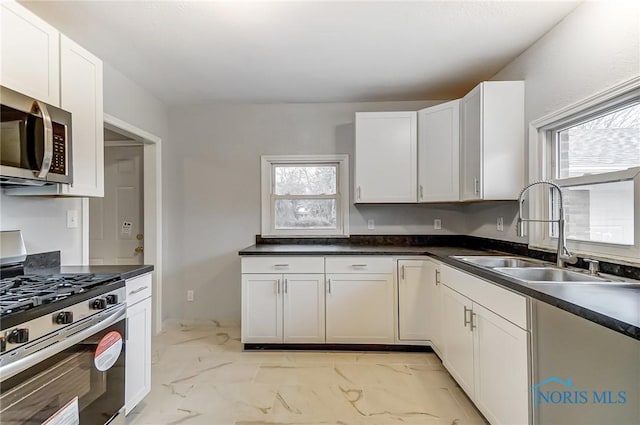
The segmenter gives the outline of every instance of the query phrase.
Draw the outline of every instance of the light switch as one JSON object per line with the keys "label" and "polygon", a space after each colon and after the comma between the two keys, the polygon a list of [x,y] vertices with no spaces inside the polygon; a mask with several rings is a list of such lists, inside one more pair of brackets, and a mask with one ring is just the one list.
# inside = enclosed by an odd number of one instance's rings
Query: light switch
{"label": "light switch", "polygon": [[78,210],[67,210],[67,228],[77,228],[78,226]]}

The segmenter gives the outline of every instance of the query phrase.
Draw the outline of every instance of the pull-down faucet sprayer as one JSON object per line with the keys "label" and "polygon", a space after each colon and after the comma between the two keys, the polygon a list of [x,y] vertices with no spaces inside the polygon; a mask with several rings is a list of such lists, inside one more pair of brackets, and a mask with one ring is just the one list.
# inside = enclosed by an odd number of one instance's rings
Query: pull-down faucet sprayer
{"label": "pull-down faucet sprayer", "polygon": [[[561,188],[555,183],[548,181],[536,181],[524,187],[520,193],[518,201],[519,207],[517,222],[517,235],[523,238],[526,234],[526,223],[533,222],[558,223],[557,267],[565,267],[566,263],[573,264],[577,262],[577,257],[571,254],[566,247],[565,224],[563,198]],[[557,220],[549,219],[526,219],[522,218],[522,206],[524,202],[523,196],[530,188],[537,185],[548,185],[557,190],[559,203],[559,217]]]}

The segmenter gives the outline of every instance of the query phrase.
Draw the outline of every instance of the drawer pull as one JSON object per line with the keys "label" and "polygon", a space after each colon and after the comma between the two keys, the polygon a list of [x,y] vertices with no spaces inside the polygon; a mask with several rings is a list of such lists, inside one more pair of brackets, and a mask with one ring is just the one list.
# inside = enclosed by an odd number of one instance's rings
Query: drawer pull
{"label": "drawer pull", "polygon": [[275,264],[274,267],[277,268],[288,268],[289,266],[289,264]]}
{"label": "drawer pull", "polygon": [[365,264],[352,264],[351,267],[354,268],[365,268],[369,265]]}
{"label": "drawer pull", "polygon": [[133,295],[143,291],[149,288],[147,287],[149,286],[146,286],[139,288],[135,290],[129,292],[129,295]]}

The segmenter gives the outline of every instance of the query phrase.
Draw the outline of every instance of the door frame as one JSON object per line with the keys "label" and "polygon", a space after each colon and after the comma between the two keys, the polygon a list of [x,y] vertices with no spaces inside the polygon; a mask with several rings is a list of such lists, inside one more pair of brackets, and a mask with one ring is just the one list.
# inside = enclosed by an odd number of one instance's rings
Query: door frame
{"label": "door frame", "polygon": [[[144,264],[154,264],[153,279],[153,298],[152,319],[154,334],[162,332],[162,272],[163,268],[162,229],[162,171],[161,138],[113,116],[104,113],[104,127],[119,133],[143,144],[143,169],[144,181],[143,185],[144,233],[145,237]],[[89,264],[89,198],[82,198],[82,254],[83,264]]]}

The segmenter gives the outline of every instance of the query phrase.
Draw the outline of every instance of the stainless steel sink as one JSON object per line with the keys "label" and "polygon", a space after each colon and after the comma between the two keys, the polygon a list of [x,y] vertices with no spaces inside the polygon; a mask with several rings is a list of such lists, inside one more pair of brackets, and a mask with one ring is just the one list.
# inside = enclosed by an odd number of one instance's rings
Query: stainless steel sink
{"label": "stainless steel sink", "polygon": [[516,267],[520,268],[531,267],[540,267],[544,265],[539,261],[507,256],[456,256],[455,258],[461,261],[484,267],[493,268],[500,268],[507,267],[511,268]]}
{"label": "stainless steel sink", "polygon": [[499,268],[493,268],[497,272],[508,275],[517,279],[535,283],[546,282],[551,282],[555,283],[562,282],[585,282],[602,283],[611,282],[610,279],[594,276],[579,272],[569,270],[565,270],[548,267],[509,268]]}

